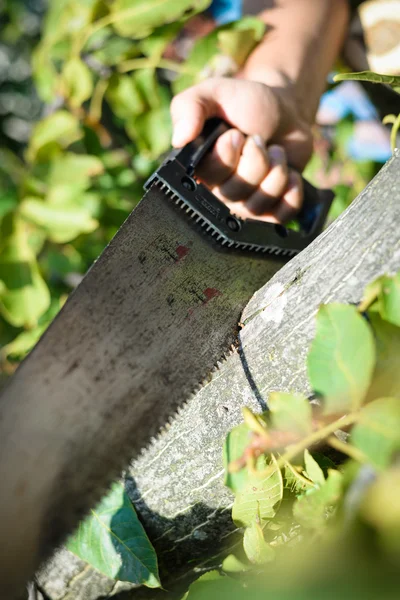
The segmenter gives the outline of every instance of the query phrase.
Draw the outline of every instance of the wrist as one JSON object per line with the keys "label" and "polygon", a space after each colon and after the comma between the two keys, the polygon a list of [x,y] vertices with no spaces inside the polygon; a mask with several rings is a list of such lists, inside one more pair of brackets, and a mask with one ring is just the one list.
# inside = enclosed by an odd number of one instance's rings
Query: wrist
{"label": "wrist", "polygon": [[291,109],[297,114],[299,120],[305,124],[310,126],[314,123],[315,109],[310,107],[310,96],[313,95],[315,98],[314,106],[318,101],[319,93],[312,94],[312,89],[308,88],[306,97],[303,92],[304,87],[294,74],[289,72],[285,69],[275,66],[267,65],[256,62],[252,63],[248,62],[238,76],[244,79],[261,83],[273,89],[284,99],[285,103],[291,105]]}

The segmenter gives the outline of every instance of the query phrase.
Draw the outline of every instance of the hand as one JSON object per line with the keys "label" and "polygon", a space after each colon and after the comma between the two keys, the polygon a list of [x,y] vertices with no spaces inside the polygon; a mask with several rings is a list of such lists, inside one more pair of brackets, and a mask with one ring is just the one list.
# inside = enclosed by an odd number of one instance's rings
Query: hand
{"label": "hand", "polygon": [[[193,140],[201,131],[206,119],[215,116],[222,117],[234,127],[218,139],[213,150],[202,162],[196,174],[234,213],[243,218],[255,218],[272,222],[286,223],[294,218],[302,205],[302,185],[299,173],[309,160],[312,150],[312,136],[310,126],[299,115],[292,90],[287,87],[270,87],[266,84],[241,79],[211,78],[175,96],[170,109],[174,125],[173,146],[180,147]],[[267,148],[268,141],[273,143]],[[288,167],[288,163],[297,170]]]}

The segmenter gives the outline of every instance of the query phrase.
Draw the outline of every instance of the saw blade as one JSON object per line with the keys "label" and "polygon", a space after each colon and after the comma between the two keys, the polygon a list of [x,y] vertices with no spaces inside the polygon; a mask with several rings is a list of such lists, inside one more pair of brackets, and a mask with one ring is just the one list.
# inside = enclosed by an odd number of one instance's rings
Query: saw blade
{"label": "saw blade", "polygon": [[39,560],[67,534],[81,517],[99,498],[105,487],[140,450],[188,397],[236,339],[238,319],[247,301],[283,264],[284,258],[230,251],[216,245],[160,190],[153,185],[75,291],[36,347],[18,369],[0,397],[0,482],[1,537],[8,540],[0,552],[0,579],[15,569],[14,558],[18,554],[18,580],[31,575]]}

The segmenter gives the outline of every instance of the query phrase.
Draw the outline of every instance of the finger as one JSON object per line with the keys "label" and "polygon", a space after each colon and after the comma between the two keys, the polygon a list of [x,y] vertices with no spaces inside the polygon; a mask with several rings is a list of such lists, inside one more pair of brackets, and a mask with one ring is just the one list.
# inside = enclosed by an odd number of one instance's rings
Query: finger
{"label": "finger", "polygon": [[271,214],[271,222],[285,224],[294,219],[302,207],[303,201],[303,185],[301,176],[297,171],[290,170],[288,187],[287,188],[281,199]]}
{"label": "finger", "polygon": [[236,169],[232,176],[221,185],[217,191],[218,195],[222,200],[241,201],[247,199],[261,183],[267,174],[269,169],[269,161],[264,142],[260,136],[252,136],[247,139],[243,147],[242,153]]}
{"label": "finger", "polygon": [[278,201],[283,195],[288,184],[288,169],[285,152],[282,147],[273,144],[268,150],[270,169],[268,173],[255,192],[250,197],[247,202],[247,207],[254,217],[271,211]]}
{"label": "finger", "polygon": [[196,170],[196,176],[210,187],[217,186],[221,184],[230,177],[235,170],[239,162],[242,150],[245,143],[245,138],[242,133],[235,129],[233,129],[220,136],[214,146],[212,152],[206,155]]}
{"label": "finger", "polygon": [[266,222],[285,224],[294,219],[302,207],[303,201],[303,188],[301,175],[297,172],[291,170],[288,179],[288,186],[281,197],[276,203],[275,207],[266,211],[262,214],[256,215],[248,209],[248,202],[225,202],[232,213],[243,219],[255,219]]}
{"label": "finger", "polygon": [[211,90],[200,84],[188,89],[173,98],[170,109],[173,123],[173,128],[172,145],[179,148],[190,142],[200,134],[207,119],[213,116],[217,116],[218,110],[218,106],[211,92]]}

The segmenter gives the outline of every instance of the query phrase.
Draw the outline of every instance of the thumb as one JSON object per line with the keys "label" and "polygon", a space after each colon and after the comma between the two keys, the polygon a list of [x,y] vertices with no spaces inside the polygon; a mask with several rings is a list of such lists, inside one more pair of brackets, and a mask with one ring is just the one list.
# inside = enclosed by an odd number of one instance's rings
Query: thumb
{"label": "thumb", "polygon": [[224,119],[233,127],[238,129],[246,135],[259,134],[267,142],[277,130],[280,122],[281,112],[277,99],[271,90],[263,84],[245,80],[222,78],[210,78],[176,95],[171,104],[171,112],[173,123],[173,146],[180,147],[191,141],[200,134],[206,120],[212,117],[220,117]]}
{"label": "thumb", "polygon": [[207,119],[221,114],[220,108],[213,97],[212,91],[214,86],[210,84],[211,80],[185,90],[173,98],[171,105],[171,112],[173,127],[172,145],[177,148],[181,147],[193,140],[200,134]]}

